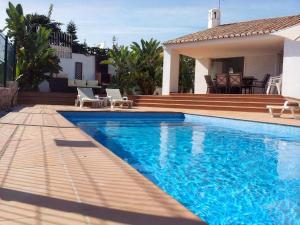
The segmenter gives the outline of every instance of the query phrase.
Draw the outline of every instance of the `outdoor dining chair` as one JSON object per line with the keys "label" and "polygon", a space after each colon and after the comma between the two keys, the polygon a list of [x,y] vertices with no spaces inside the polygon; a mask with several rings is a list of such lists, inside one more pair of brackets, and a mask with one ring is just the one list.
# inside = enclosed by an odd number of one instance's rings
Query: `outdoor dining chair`
{"label": "outdoor dining chair", "polygon": [[266,94],[269,95],[271,91],[271,89],[275,87],[277,91],[278,94],[281,95],[281,92],[282,80],[281,76],[273,76],[275,77],[270,77],[268,84],[268,85],[267,89]]}
{"label": "outdoor dining chair", "polygon": [[228,91],[228,75],[226,74],[216,74],[216,89],[217,93],[227,93]]}
{"label": "outdoor dining chair", "polygon": [[253,88],[258,88],[262,90],[262,93],[266,93],[266,89],[268,82],[270,78],[270,74],[265,74],[262,80],[260,81],[254,81],[253,86]]}
{"label": "outdoor dining chair", "polygon": [[229,77],[228,82],[229,80],[229,87],[230,93],[233,93],[233,90],[237,90],[238,93],[242,93],[242,78],[241,74],[237,73],[238,74],[230,74]]}
{"label": "outdoor dining chair", "polygon": [[215,85],[210,75],[205,75],[205,77],[204,75],[207,86],[207,92],[206,92],[207,94],[211,93],[215,93],[216,91]]}

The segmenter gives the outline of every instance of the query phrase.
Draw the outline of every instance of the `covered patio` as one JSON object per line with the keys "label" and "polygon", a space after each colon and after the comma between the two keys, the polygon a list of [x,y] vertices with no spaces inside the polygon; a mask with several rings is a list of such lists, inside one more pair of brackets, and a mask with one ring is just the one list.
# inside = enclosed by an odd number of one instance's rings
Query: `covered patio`
{"label": "covered patio", "polygon": [[[179,58],[181,54],[195,59],[194,94],[205,94],[210,92],[204,76],[209,75],[214,82],[217,74],[239,74],[241,77],[241,82],[248,80],[262,82],[266,76],[264,75],[269,74],[271,78],[280,76],[280,93],[275,89],[271,90],[270,93],[279,94],[289,97],[300,98],[300,76],[297,72],[300,68],[300,43],[299,39],[300,33],[300,16],[287,17],[259,20],[231,24],[219,25],[203,31],[178,38],[164,43],[163,91],[163,95],[167,95],[178,92],[179,68]],[[255,82],[248,93],[259,94],[265,94],[266,90],[262,88],[255,88]],[[247,90],[242,92],[237,93],[247,93]],[[235,93],[227,91],[226,93]]]}

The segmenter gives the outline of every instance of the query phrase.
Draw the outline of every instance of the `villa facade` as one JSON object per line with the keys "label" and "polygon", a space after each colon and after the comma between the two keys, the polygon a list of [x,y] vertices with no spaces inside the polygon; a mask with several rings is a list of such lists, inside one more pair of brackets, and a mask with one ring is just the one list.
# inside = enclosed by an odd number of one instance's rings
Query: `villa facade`
{"label": "villa facade", "polygon": [[185,55],[195,59],[195,67],[194,94],[205,94],[207,91],[207,87],[204,77],[206,75],[214,76],[219,73],[227,73],[229,69],[242,74],[244,76],[251,76],[260,81],[265,74],[282,77],[282,95],[287,97],[300,98],[300,15],[276,18],[255,20],[251,21],[220,25],[220,11],[217,9],[212,9],[209,14],[208,29],[168,41],[164,43],[163,87],[162,88],[163,95],[167,95],[178,92],[179,66],[179,55]]}
{"label": "villa facade", "polygon": [[50,44],[53,49],[55,49],[56,53],[60,60],[60,65],[62,69],[60,73],[55,75],[55,78],[64,78],[70,80],[98,81],[100,85],[101,84],[110,82],[110,78],[114,73],[114,68],[110,65],[106,65],[99,63],[103,60],[106,60],[106,58],[103,59],[98,56],[91,54],[85,54],[74,52],[72,50],[72,38],[69,34],[62,32],[55,32],[50,39]]}

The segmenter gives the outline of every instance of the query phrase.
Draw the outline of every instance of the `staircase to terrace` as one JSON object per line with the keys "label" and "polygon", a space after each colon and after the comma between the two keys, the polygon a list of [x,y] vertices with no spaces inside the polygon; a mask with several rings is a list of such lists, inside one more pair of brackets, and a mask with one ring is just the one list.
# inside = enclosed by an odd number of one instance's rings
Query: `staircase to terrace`
{"label": "staircase to terrace", "polygon": [[76,98],[77,94],[75,93],[69,93],[51,92],[47,93],[39,92],[19,92],[18,97],[18,104],[28,104],[32,105],[37,104],[58,105],[74,105],[74,101]]}
{"label": "staircase to terrace", "polygon": [[[285,98],[279,95],[236,94],[172,94],[169,96],[134,96],[130,97],[134,100],[134,105],[138,107],[153,107],[166,108],[197,109],[212,110],[233,111],[256,112],[267,112],[266,105],[283,105]],[[37,104],[60,105],[74,105],[74,101],[76,97],[76,93],[63,93],[53,92],[49,93],[33,92],[20,92],[18,96],[18,104]]]}
{"label": "staircase to terrace", "polygon": [[286,99],[283,96],[277,95],[237,94],[176,94],[172,94],[169,96],[133,96],[135,106],[142,107],[154,107],[171,108],[194,109],[216,110],[231,111],[258,112],[267,112],[266,105],[282,105]]}

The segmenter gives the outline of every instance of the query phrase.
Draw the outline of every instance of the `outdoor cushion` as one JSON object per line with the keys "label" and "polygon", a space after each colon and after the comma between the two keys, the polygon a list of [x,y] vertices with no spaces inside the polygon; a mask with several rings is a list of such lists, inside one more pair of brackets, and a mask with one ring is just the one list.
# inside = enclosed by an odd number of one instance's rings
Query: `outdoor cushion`
{"label": "outdoor cushion", "polygon": [[73,86],[71,87],[75,86],[75,80],[72,80],[68,79],[68,86]]}
{"label": "outdoor cushion", "polygon": [[58,78],[68,78],[68,74],[66,73],[60,73],[55,76]]}
{"label": "outdoor cushion", "polygon": [[294,107],[299,107],[299,103],[297,102],[290,102],[290,100],[287,104],[287,106]]}
{"label": "outdoor cushion", "polygon": [[90,87],[98,86],[99,82],[98,84],[98,80],[87,80],[87,86]]}
{"label": "outdoor cushion", "polygon": [[86,87],[86,80],[75,80],[75,85],[78,87]]}

